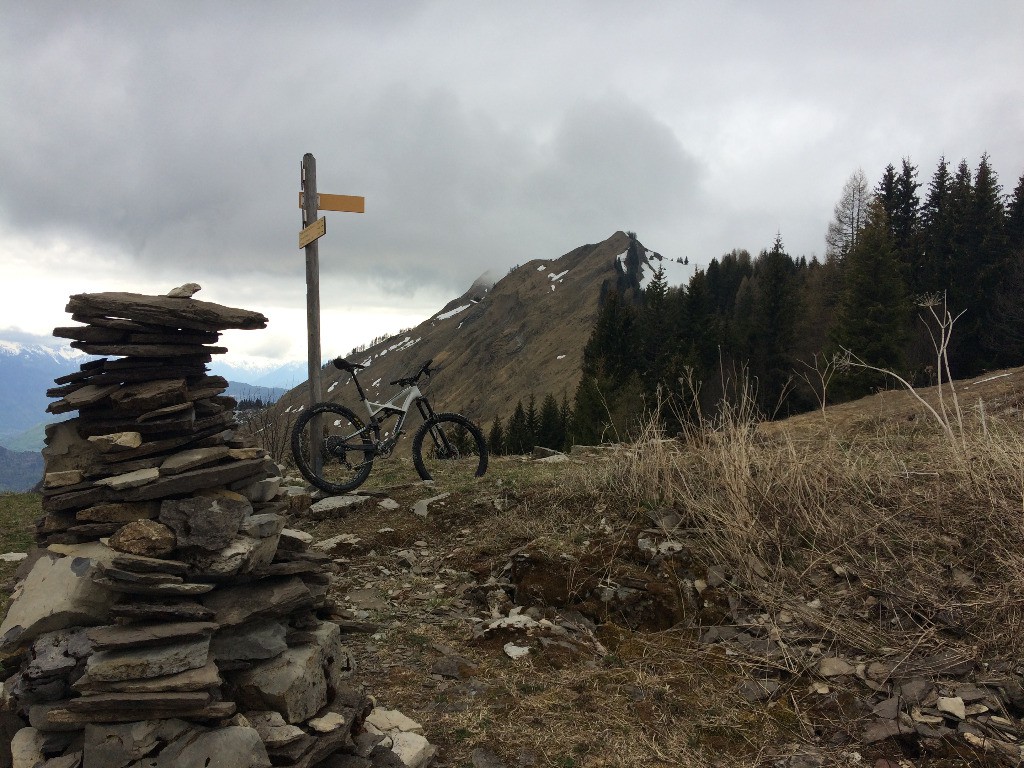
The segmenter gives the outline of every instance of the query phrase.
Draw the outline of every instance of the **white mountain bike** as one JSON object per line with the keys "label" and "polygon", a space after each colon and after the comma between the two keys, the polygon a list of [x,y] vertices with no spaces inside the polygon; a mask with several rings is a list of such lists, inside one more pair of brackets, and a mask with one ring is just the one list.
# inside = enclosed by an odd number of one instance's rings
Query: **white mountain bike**
{"label": "white mountain bike", "polygon": [[[294,426],[291,437],[292,451],[298,469],[311,484],[329,493],[344,493],[355,489],[367,480],[375,459],[390,457],[401,435],[410,409],[414,403],[424,420],[412,438],[412,454],[415,467],[421,479],[450,482],[485,475],[488,463],[487,445],[480,428],[464,416],[456,413],[435,413],[428,400],[417,385],[421,377],[431,375],[430,359],[414,374],[389,383],[402,387],[402,391],[383,404],[368,400],[356,373],[367,366],[338,357],[332,362],[336,367],[351,374],[361,402],[366,406],[368,418],[366,424],[348,407],[332,402],[322,402],[303,412]],[[395,417],[395,423],[381,434],[386,422]]]}

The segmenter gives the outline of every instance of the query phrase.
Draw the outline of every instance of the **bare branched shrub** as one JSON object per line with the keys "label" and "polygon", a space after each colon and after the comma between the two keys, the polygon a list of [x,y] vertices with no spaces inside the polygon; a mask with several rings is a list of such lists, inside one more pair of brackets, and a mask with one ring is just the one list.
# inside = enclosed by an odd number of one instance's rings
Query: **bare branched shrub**
{"label": "bare branched shrub", "polygon": [[813,354],[813,366],[805,361],[799,361],[808,370],[798,373],[814,394],[823,416],[826,416],[826,409],[829,385],[844,361],[844,356],[839,353],[834,353],[828,356]]}
{"label": "bare branched shrub", "polygon": [[248,409],[237,414],[242,432],[252,438],[258,446],[266,450],[275,461],[284,465],[291,462],[290,436],[297,414],[285,412],[273,406],[266,406],[261,408]]}
{"label": "bare branched shrub", "polygon": [[[863,361],[852,350],[844,349],[839,368],[858,368],[882,374],[895,380],[911,394],[926,410],[942,429],[950,443],[964,448],[964,417],[949,368],[948,349],[955,323],[963,313],[953,316],[946,306],[945,294],[921,297],[918,305],[928,310],[930,318],[920,317],[930,335],[936,357],[935,372],[938,378],[936,387],[938,404],[934,406],[925,399],[906,378],[891,370],[871,365]],[[945,392],[948,388],[952,403],[947,405]],[[941,312],[936,309],[941,303]]]}

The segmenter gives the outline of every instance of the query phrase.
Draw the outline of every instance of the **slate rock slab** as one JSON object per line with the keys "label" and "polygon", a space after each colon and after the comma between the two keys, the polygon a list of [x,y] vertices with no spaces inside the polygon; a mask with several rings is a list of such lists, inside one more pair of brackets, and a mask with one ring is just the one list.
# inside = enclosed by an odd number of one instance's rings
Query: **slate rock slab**
{"label": "slate rock slab", "polygon": [[215,621],[223,627],[237,626],[255,618],[284,616],[297,610],[311,607],[313,600],[308,588],[297,576],[268,579],[249,585],[241,585],[219,589],[201,598],[201,603],[215,613]]}
{"label": "slate rock slab", "polygon": [[223,682],[216,664],[211,657],[205,666],[169,675],[145,679],[118,681],[95,681],[85,675],[72,684],[72,688],[84,694],[110,692],[137,693],[186,692],[207,690],[220,687]]}
{"label": "slate rock slab", "polygon": [[265,328],[269,320],[261,313],[188,298],[154,296],[123,292],[101,292],[71,295],[65,309],[67,313],[95,317],[111,317],[173,328],[185,328],[197,330],[254,329]]}
{"label": "slate rock slab", "polygon": [[133,598],[124,595],[113,605],[110,610],[110,617],[136,621],[203,621],[212,619],[215,615],[213,611],[194,601],[186,600],[152,602]]}
{"label": "slate rock slab", "polygon": [[10,604],[7,615],[0,626],[0,650],[9,650],[26,643],[44,633],[80,625],[94,625],[104,623],[114,595],[93,582],[94,562],[91,558],[78,556],[57,557],[47,554],[37,560]]}
{"label": "slate rock slab", "polygon": [[304,721],[315,715],[327,702],[327,681],[324,671],[324,654],[318,644],[307,644],[288,649],[277,657],[243,672],[236,676],[234,681],[240,705],[257,710],[272,710],[280,712],[287,722],[293,724]]}
{"label": "slate rock slab", "polygon": [[122,523],[155,518],[159,511],[159,505],[153,502],[131,503],[119,503],[115,502],[93,506],[77,511],[75,517],[79,522],[115,522]]}
{"label": "slate rock slab", "polygon": [[157,479],[160,475],[159,469],[154,468],[144,468],[118,475],[98,479],[94,481],[95,485],[104,486],[116,491],[126,490],[143,486]]}
{"label": "slate rock slab", "polygon": [[164,476],[141,487],[124,492],[124,500],[135,501],[162,498],[207,489],[221,487],[246,478],[256,478],[265,476],[264,462],[260,460],[238,461],[195,469],[175,475]]}
{"label": "slate rock slab", "polygon": [[208,660],[210,641],[209,636],[197,640],[160,646],[134,649],[102,651],[89,656],[86,667],[86,673],[91,680],[103,682],[150,678],[174,674],[191,669],[197,669],[205,666]]}
{"label": "slate rock slab", "polygon": [[113,560],[113,567],[137,573],[157,573],[181,576],[187,575],[187,563],[161,558],[154,558],[123,553],[118,553]]}
{"label": "slate rock slab", "polygon": [[160,473],[164,475],[173,475],[213,463],[229,456],[229,448],[222,445],[186,450],[172,455],[163,461],[160,467]]}
{"label": "slate rock slab", "polygon": [[123,768],[149,754],[161,744],[165,744],[190,730],[191,726],[181,720],[141,721],[115,725],[86,725],[84,731],[83,751],[90,766],[101,766],[113,768]]}
{"label": "slate rock slab", "polygon": [[220,626],[212,622],[178,622],[176,623],[157,623],[126,625],[114,625],[95,627],[87,630],[86,635],[97,650],[107,650],[161,645],[170,641],[197,640],[210,636]]}
{"label": "slate rock slab", "polygon": [[207,583],[178,583],[171,581],[156,583],[128,582],[103,576],[95,576],[92,581],[113,593],[149,597],[190,597],[203,595],[214,590],[215,585]]}
{"label": "slate rock slab", "polygon": [[251,623],[219,632],[211,640],[211,652],[218,661],[265,660],[279,655],[288,649],[286,640],[287,628],[282,622],[271,619],[259,619]]}

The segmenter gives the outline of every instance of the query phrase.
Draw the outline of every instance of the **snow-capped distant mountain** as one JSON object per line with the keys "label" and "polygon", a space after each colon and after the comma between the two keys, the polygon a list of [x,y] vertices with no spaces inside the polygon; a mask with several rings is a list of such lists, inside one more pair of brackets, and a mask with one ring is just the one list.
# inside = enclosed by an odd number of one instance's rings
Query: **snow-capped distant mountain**
{"label": "snow-capped distant mountain", "polygon": [[294,361],[283,363],[272,361],[268,362],[254,361],[235,361],[228,363],[218,358],[208,365],[212,374],[223,376],[230,381],[263,387],[289,389],[299,385],[307,379],[308,371],[306,361]]}
{"label": "snow-capped distant mountain", "polygon": [[45,393],[53,384],[54,379],[77,370],[79,366],[89,358],[83,353],[66,346],[51,346],[0,340],[0,445],[4,444],[4,440],[18,435],[41,422],[54,419],[46,414],[46,408],[50,400]]}

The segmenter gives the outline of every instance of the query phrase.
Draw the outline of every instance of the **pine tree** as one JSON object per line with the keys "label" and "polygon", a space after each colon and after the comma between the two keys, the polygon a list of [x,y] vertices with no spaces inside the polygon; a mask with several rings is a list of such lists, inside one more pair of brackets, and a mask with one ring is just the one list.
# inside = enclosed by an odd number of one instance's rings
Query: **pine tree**
{"label": "pine tree", "polygon": [[488,436],[488,448],[490,453],[497,456],[504,455],[505,451],[505,433],[500,415],[496,415],[492,423]]}
{"label": "pine tree", "polygon": [[510,419],[509,419],[505,444],[507,455],[522,455],[532,450],[532,440],[527,427],[526,413],[523,407],[522,400],[519,400]]}
{"label": "pine tree", "polygon": [[553,394],[549,392],[545,396],[541,406],[536,444],[537,445],[555,450],[564,450],[564,433],[561,427],[558,404]]}
{"label": "pine tree", "polygon": [[773,413],[792,374],[793,363],[791,351],[795,328],[796,308],[791,278],[796,266],[785,250],[779,234],[770,251],[762,252],[754,266],[754,288],[755,346],[751,369],[759,382],[758,395],[760,407],[768,413]]}
{"label": "pine tree", "polygon": [[537,443],[539,428],[539,415],[536,405],[536,399],[533,393],[531,393],[528,402],[525,414],[526,416],[526,433],[528,436],[528,442],[524,453],[530,452]]}
{"label": "pine tree", "polygon": [[1022,174],[1008,202],[1006,214],[1006,225],[1007,247],[1010,253],[1019,255],[1024,254],[1024,174]]}
{"label": "pine tree", "polygon": [[[883,206],[878,201],[870,207],[865,227],[858,240],[857,246],[848,256],[845,272],[844,287],[833,337],[838,346],[851,352],[868,365],[900,372],[903,364],[902,346],[906,333],[908,310],[905,288],[897,261],[889,223]],[[870,392],[884,381],[882,375],[860,369],[853,369],[839,380],[836,388],[848,397],[858,397]]]}

